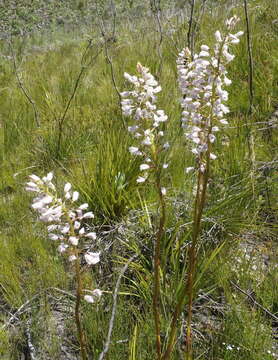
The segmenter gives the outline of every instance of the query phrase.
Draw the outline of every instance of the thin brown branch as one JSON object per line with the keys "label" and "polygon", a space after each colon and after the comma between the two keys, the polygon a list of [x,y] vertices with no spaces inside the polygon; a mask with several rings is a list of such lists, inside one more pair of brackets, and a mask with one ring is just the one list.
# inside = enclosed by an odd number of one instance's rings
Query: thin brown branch
{"label": "thin brown branch", "polygon": [[193,26],[194,16],[195,4],[195,0],[191,0],[191,8],[189,22],[187,37],[187,43],[190,50],[193,57],[194,51],[194,35]]}
{"label": "thin brown branch", "polygon": [[111,342],[111,338],[116,314],[117,300],[118,293],[122,277],[123,277],[130,264],[137,256],[138,255],[133,255],[126,263],[124,267],[122,269],[118,277],[113,294],[113,304],[111,316],[109,324],[109,327],[107,336],[104,348],[100,355],[98,360],[103,360],[109,349],[110,344]]}
{"label": "thin brown branch", "polygon": [[34,119],[36,123],[37,127],[40,127],[40,123],[39,114],[35,102],[30,95],[24,85],[23,82],[20,77],[16,60],[16,55],[15,55],[11,39],[8,43],[11,52],[13,65],[14,73],[16,77],[18,85],[24,95],[29,103],[31,104],[33,111],[34,115]]}
{"label": "thin brown branch", "polygon": [[93,62],[98,57],[102,50],[102,48],[99,49],[96,54],[87,65],[85,63],[84,65],[85,58],[88,52],[92,45],[91,40],[89,40],[87,46],[84,51],[82,55],[81,62],[81,68],[74,85],[73,90],[70,96],[63,113],[58,122],[58,137],[56,155],[58,156],[60,152],[62,138],[65,119],[68,112],[70,108],[72,102],[77,92],[79,86],[82,79],[82,77],[86,70]]}
{"label": "thin brown branch", "polygon": [[255,305],[262,310],[268,316],[277,322],[278,322],[278,317],[274,314],[271,312],[266,308],[255,300],[249,293],[241,288],[236,284],[232,281],[230,279],[230,283],[239,291],[243,294],[247,296],[253,303]]}

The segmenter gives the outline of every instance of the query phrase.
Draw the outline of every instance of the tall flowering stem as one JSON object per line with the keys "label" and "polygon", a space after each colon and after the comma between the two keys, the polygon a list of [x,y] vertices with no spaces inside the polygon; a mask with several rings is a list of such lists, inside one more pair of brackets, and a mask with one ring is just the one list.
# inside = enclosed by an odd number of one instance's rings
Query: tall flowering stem
{"label": "tall flowering stem", "polygon": [[[188,255],[189,259],[187,279],[172,318],[168,345],[163,356],[163,360],[169,359],[174,344],[177,320],[182,310],[185,296],[188,296],[188,308],[185,359],[193,360],[192,339],[192,331],[191,327],[194,293],[194,285],[197,262],[198,240],[201,229],[201,221],[206,199],[206,195],[210,171],[210,161],[216,159],[216,155],[212,152],[217,133],[224,126],[229,125],[225,116],[230,110],[225,104],[228,99],[228,92],[223,88],[231,84],[231,80],[227,78],[226,65],[235,58],[229,51],[230,45],[239,43],[239,38],[244,32],[239,32],[235,34],[230,33],[238,21],[236,16],[226,21],[226,30],[224,36],[217,30],[215,36],[216,42],[212,51],[207,45],[202,45],[200,53],[192,55],[188,47],[179,54],[177,61],[179,87],[183,96],[181,100],[182,114],[182,126],[185,130],[185,136],[192,145],[191,150],[196,157],[197,185],[193,214],[192,240],[190,244]],[[187,167],[186,172],[192,171],[195,167]]]}
{"label": "tall flowering stem", "polygon": [[122,92],[122,111],[125,116],[132,117],[132,125],[128,127],[128,130],[136,141],[135,145],[129,148],[130,153],[141,158],[142,162],[140,166],[141,175],[137,178],[137,183],[143,183],[154,180],[155,187],[157,191],[160,215],[158,228],[156,234],[154,250],[154,271],[153,310],[155,325],[157,359],[161,360],[161,353],[162,351],[160,333],[161,326],[160,305],[161,290],[160,285],[161,240],[164,234],[166,215],[165,197],[166,191],[161,182],[163,170],[167,168],[169,164],[163,163],[163,152],[168,149],[169,145],[164,139],[164,132],[162,129],[163,124],[167,121],[168,117],[163,110],[158,110],[156,105],[157,95],[162,89],[147,68],[138,63],[137,68],[138,76],[132,76],[127,73],[124,74],[125,78],[132,84],[134,90]]}
{"label": "tall flowering stem", "polygon": [[79,197],[79,192],[70,190],[72,187],[70,183],[66,183],[64,187],[63,196],[59,197],[55,186],[52,181],[53,177],[53,173],[49,173],[46,177],[41,178],[36,175],[30,175],[30,180],[26,185],[26,190],[37,195],[33,200],[32,207],[39,215],[39,220],[47,224],[48,235],[49,239],[59,244],[57,247],[58,252],[67,257],[68,261],[74,265],[76,281],[75,321],[79,340],[82,360],[87,360],[85,337],[81,322],[81,313],[80,308],[83,295],[86,302],[93,303],[102,293],[100,289],[94,289],[93,291],[85,290],[92,295],[85,295],[82,282],[81,265],[82,256],[87,265],[96,265],[100,260],[100,252],[83,251],[84,240],[96,240],[96,233],[90,231],[85,221],[94,218],[93,212],[87,211],[88,204],[83,204],[77,207],[76,203]]}

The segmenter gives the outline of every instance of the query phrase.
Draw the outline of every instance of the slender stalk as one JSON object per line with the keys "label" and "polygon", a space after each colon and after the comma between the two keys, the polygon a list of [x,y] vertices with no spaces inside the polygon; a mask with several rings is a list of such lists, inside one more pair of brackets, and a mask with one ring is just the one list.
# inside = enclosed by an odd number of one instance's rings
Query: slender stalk
{"label": "slender stalk", "polygon": [[[252,187],[253,193],[254,198],[255,196],[255,165],[256,155],[255,157],[254,134],[252,124],[252,119],[251,117],[253,113],[254,103],[254,89],[253,80],[254,68],[252,50],[251,36],[251,32],[247,0],[244,0],[244,7],[246,26],[247,49],[248,53],[249,71],[248,75],[249,91],[249,108],[248,113],[250,117],[249,123],[250,127],[248,136],[247,138],[249,151],[251,162],[252,170],[250,174],[251,178]],[[248,125],[248,119],[247,122]]]}
{"label": "slender stalk", "polygon": [[[161,342],[160,333],[161,329],[160,310],[160,273],[161,251],[161,242],[164,231],[165,222],[166,214],[165,202],[163,194],[162,195],[161,184],[160,173],[156,165],[156,187],[159,199],[160,215],[159,225],[156,237],[154,255],[154,282],[153,305],[153,310],[155,323],[156,335],[156,341],[157,359],[161,360]],[[155,153],[155,158],[157,155]]]}
{"label": "slender stalk", "polygon": [[192,337],[192,332],[191,325],[192,321],[193,305],[194,282],[196,270],[197,260],[197,243],[200,232],[201,226],[201,220],[203,212],[205,201],[209,170],[209,162],[207,162],[207,168],[204,174],[199,170],[198,179],[198,185],[196,197],[194,214],[193,227],[193,236],[191,245],[189,251],[189,263],[187,283],[188,303],[187,332],[186,330],[186,345],[185,360],[193,360]]}
{"label": "slender stalk", "polygon": [[244,0],[244,7],[246,26],[247,48],[248,50],[249,70],[249,114],[252,115],[253,109],[253,101],[254,97],[253,84],[253,77],[254,69],[252,52],[251,37],[251,33],[249,17],[247,2],[247,0]]}
{"label": "slender stalk", "polygon": [[192,55],[194,52],[194,34],[193,25],[193,21],[195,6],[195,0],[191,0],[191,10],[189,22],[189,26],[187,36],[187,41],[188,47],[190,50]]}
{"label": "slender stalk", "polygon": [[80,270],[80,261],[78,256],[78,252],[76,249],[76,254],[74,255],[78,258],[75,261],[76,281],[76,293],[75,314],[75,320],[78,334],[79,338],[80,347],[82,360],[87,360],[86,347],[85,342],[85,338],[81,323],[80,306],[81,302],[82,290],[82,282]]}

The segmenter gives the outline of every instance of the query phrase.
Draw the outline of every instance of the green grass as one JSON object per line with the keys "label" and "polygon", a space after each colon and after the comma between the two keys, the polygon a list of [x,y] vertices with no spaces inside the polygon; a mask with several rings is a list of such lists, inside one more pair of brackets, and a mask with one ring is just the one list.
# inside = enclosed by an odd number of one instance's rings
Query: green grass
{"label": "green grass", "polygon": [[[26,349],[26,323],[31,319],[31,336],[40,359],[61,358],[60,337],[52,312],[59,306],[67,331],[61,338],[70,353],[78,353],[78,343],[72,318],[72,303],[70,297],[52,288],[74,293],[74,280],[70,267],[57,253],[54,245],[47,238],[45,227],[38,223],[30,208],[30,198],[23,189],[29,173],[43,174],[53,169],[60,189],[66,181],[70,181],[95,213],[100,240],[98,245],[102,252],[102,262],[92,271],[98,287],[107,291],[97,305],[83,304],[83,320],[91,352],[97,357],[101,353],[108,329],[112,304],[112,293],[120,269],[130,256],[137,252],[138,256],[130,265],[121,284],[115,323],[108,359],[146,360],[155,357],[154,330],[152,315],[152,249],[158,215],[154,189],[136,185],[139,163],[126,151],[133,142],[127,133],[111,78],[110,68],[103,52],[90,64],[102,45],[96,28],[86,27],[72,33],[56,29],[51,33],[14,38],[13,45],[19,76],[35,104],[41,127],[37,126],[32,107],[19,87],[14,72],[10,50],[6,41],[0,43],[0,145],[0,300],[2,325],[27,301],[35,297],[13,323],[0,331],[0,353],[2,359],[18,359]],[[273,335],[274,322],[232,285],[231,281],[253,295],[257,302],[277,316],[278,307],[277,276],[277,130],[273,129],[270,137],[262,130],[267,124],[253,124],[256,164],[253,176],[249,149],[250,123],[265,122],[277,104],[277,70],[278,46],[277,11],[270,0],[249,2],[255,71],[255,112],[248,118],[248,62],[245,38],[234,50],[236,58],[229,68],[229,76],[233,81],[230,91],[230,129],[225,130],[225,141],[217,141],[218,158],[213,166],[204,216],[196,288],[197,299],[193,320],[196,339],[194,346],[196,358],[214,360],[271,360],[276,358],[267,352],[278,353]],[[166,250],[162,260],[164,271],[162,275],[162,306],[163,312],[162,337],[167,339],[170,316],[187,266],[187,250],[191,228],[190,224],[195,180],[194,175],[185,173],[185,168],[193,164],[194,160],[187,147],[180,126],[179,94],[176,82],[175,60],[177,52],[174,43],[180,48],[185,46],[187,23],[178,25],[174,17],[164,26],[178,30],[172,35],[165,35],[162,45],[163,65],[159,81],[163,88],[158,105],[170,116],[166,131],[171,147],[168,155],[169,169],[163,180],[167,185],[167,229],[163,242]],[[133,22],[127,12],[119,15],[125,20],[117,24],[117,41],[109,46],[118,87],[122,92],[127,86],[123,77],[124,70],[133,74],[138,60],[156,74],[159,61],[156,45],[155,19],[146,15]],[[213,44],[213,32],[221,27],[227,15],[227,4],[223,1],[216,5],[209,3],[200,25],[196,45]],[[59,124],[82,66],[81,59],[90,36],[94,39],[83,63],[87,65],[74,98],[64,120],[60,146],[58,150]],[[180,334],[172,359],[180,359],[185,337]],[[239,29],[245,29],[242,5],[229,12],[240,15]],[[90,289],[92,279],[89,275],[85,282]],[[140,11],[135,2],[129,11]],[[214,7],[214,17],[210,13],[210,5]],[[20,22],[13,26],[15,34]],[[187,316],[184,310],[181,321]],[[75,16],[69,6],[71,16]]]}

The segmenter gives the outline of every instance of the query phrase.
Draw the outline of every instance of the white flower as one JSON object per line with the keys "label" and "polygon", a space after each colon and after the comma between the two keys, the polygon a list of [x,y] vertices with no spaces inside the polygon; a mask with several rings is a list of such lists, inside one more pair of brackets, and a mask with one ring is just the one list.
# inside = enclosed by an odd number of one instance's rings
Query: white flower
{"label": "white flower", "polygon": [[74,224],[74,229],[77,230],[80,228],[81,224],[79,221],[75,221]]}
{"label": "white flower", "polygon": [[97,264],[100,260],[100,254],[99,252],[95,253],[91,252],[87,252],[84,256],[85,260],[86,261],[88,265],[93,265]]}
{"label": "white flower", "polygon": [[84,236],[86,237],[93,240],[96,240],[96,233],[95,232],[92,232],[88,233]]}
{"label": "white flower", "polygon": [[146,181],[146,178],[139,176],[141,177],[138,177],[136,181],[138,182],[136,183],[142,183]]}
{"label": "white flower", "polygon": [[86,203],[85,203],[79,206],[80,211],[81,210],[86,210],[87,209],[89,205]]}
{"label": "white flower", "polygon": [[66,251],[69,246],[67,244],[61,243],[58,247],[58,252],[63,253]]}
{"label": "white flower", "polygon": [[83,217],[84,218],[94,218],[94,214],[92,212],[88,212],[84,214]]}
{"label": "white flower", "polygon": [[69,241],[72,245],[77,246],[78,245],[78,241],[79,241],[77,237],[73,236],[70,236],[69,239]]}
{"label": "white flower", "polygon": [[220,31],[216,31],[215,34],[215,38],[217,42],[222,42],[222,39]]}
{"label": "white flower", "polygon": [[84,235],[85,231],[84,227],[82,227],[79,231],[79,235],[82,235],[80,236]]}
{"label": "white flower", "polygon": [[63,234],[67,234],[68,233],[70,229],[70,225],[67,223],[62,227],[61,228],[61,233]]}
{"label": "white flower", "polygon": [[64,192],[66,193],[70,191],[71,187],[72,187],[70,183],[66,183],[64,187]]}
{"label": "white flower", "polygon": [[28,176],[30,177],[29,178],[34,181],[40,183],[41,183],[41,180],[37,175],[33,174]]}
{"label": "white flower", "polygon": [[102,291],[99,289],[94,289],[92,292],[93,296],[97,297],[101,297],[102,295]]}
{"label": "white flower", "polygon": [[56,234],[50,233],[48,236],[50,240],[51,240],[55,241],[59,239],[59,236]]}
{"label": "white flower", "polygon": [[77,201],[79,197],[79,193],[76,191],[74,191],[72,196],[72,200],[73,202]]}
{"label": "white flower", "polygon": [[187,167],[186,170],[187,175],[188,173],[194,170],[194,167]]}
{"label": "white flower", "polygon": [[71,262],[75,261],[76,259],[77,261],[77,257],[74,255],[70,255],[72,256],[69,256],[68,260]]}
{"label": "white flower", "polygon": [[147,170],[151,167],[147,164],[141,164],[140,167],[141,172],[142,171]]}
{"label": "white flower", "polygon": [[89,295],[85,295],[84,298],[84,300],[88,302],[89,303],[94,303],[95,302],[94,297]]}
{"label": "white flower", "polygon": [[162,187],[161,189],[161,193],[164,197],[166,195],[167,191],[165,187]]}
{"label": "white flower", "polygon": [[139,149],[137,148],[139,147],[135,147],[131,146],[133,147],[129,147],[129,152],[132,154],[137,154]]}

